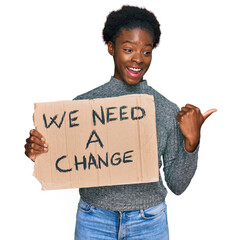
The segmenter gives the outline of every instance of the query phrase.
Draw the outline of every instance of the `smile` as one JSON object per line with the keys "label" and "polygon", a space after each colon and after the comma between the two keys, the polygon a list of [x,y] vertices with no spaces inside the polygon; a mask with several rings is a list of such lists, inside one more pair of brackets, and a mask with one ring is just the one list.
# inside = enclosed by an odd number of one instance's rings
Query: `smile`
{"label": "smile", "polygon": [[142,71],[142,69],[141,68],[133,67],[127,67],[127,70],[129,74],[133,77],[138,77]]}
{"label": "smile", "polygon": [[126,67],[130,70],[136,72],[140,72],[141,70],[141,68],[130,67]]}

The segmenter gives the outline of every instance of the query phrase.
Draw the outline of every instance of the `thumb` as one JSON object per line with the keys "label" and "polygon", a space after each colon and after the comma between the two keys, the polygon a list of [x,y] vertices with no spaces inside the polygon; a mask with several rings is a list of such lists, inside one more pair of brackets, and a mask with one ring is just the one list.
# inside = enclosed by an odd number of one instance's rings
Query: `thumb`
{"label": "thumb", "polygon": [[217,111],[217,109],[211,109],[202,114],[204,118],[204,121],[213,113]]}

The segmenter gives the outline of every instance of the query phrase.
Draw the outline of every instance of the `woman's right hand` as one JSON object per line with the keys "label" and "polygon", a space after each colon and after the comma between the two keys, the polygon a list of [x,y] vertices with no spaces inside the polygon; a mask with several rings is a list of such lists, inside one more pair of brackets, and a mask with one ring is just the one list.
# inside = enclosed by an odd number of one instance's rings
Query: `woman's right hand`
{"label": "woman's right hand", "polygon": [[25,155],[30,158],[33,162],[35,162],[36,156],[39,154],[44,153],[48,151],[48,144],[47,144],[45,139],[36,129],[32,129],[30,132],[30,134],[29,138],[26,139],[26,143],[24,147],[25,147]]}

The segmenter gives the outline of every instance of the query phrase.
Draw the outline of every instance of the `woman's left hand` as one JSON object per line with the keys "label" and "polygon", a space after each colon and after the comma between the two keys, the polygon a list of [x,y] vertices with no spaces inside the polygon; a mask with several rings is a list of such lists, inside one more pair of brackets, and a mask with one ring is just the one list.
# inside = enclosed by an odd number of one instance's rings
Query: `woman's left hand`
{"label": "woman's left hand", "polygon": [[189,152],[193,152],[196,148],[197,147],[200,140],[200,133],[201,127],[204,122],[212,113],[218,111],[215,109],[211,109],[202,114],[199,108],[190,104],[186,104],[184,108],[182,106],[181,111],[179,111],[176,117],[177,120],[179,124],[180,129],[184,137],[185,141],[185,149]]}

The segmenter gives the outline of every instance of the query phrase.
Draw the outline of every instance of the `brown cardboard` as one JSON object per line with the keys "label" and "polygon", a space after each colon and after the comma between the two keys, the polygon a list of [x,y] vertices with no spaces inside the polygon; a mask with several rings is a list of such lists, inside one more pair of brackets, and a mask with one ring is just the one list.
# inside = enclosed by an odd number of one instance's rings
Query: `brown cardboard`
{"label": "brown cardboard", "polygon": [[[88,100],[66,101],[43,103],[35,103],[34,122],[36,129],[45,137],[49,147],[49,152],[38,155],[35,162],[34,175],[40,182],[43,190],[56,189],[76,188],[100,186],[154,182],[159,180],[157,144],[154,101],[153,96],[142,94],[136,94],[118,97]],[[102,162],[108,161],[108,167]],[[84,171],[84,162],[86,162],[86,168]],[[100,117],[98,118],[95,113]]]}

